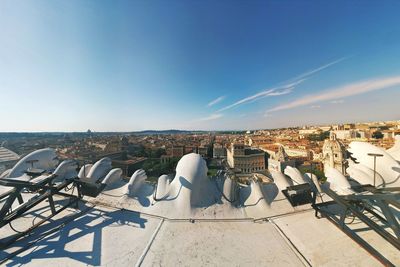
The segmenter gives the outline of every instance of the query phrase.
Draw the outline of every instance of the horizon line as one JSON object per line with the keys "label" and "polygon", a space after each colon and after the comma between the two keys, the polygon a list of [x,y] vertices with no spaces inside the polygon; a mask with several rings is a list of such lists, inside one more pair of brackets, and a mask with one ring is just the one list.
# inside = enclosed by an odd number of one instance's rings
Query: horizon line
{"label": "horizon line", "polygon": [[[338,122],[326,124],[306,124],[293,126],[279,127],[274,128],[240,129],[213,130],[191,130],[175,129],[153,130],[145,130],[123,131],[95,131],[91,130],[91,133],[131,133],[154,132],[166,132],[170,131],[187,132],[226,132],[233,131],[231,132],[244,131],[272,130],[295,128],[308,127],[329,126],[337,124],[357,124],[372,123],[385,122],[400,121],[400,119],[395,120],[376,120],[357,122]],[[0,134],[13,134],[11,133],[20,134],[28,133],[30,134],[35,133],[39,134],[52,133],[87,133],[87,129],[86,131],[6,131],[0,131]]]}

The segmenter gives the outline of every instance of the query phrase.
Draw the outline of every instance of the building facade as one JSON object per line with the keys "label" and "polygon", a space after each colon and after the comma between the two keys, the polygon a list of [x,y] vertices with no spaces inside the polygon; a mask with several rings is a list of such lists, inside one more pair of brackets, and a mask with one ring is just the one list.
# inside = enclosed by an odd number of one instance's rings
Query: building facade
{"label": "building facade", "polygon": [[324,170],[326,173],[327,168],[330,167],[334,168],[341,172],[341,173],[345,174],[345,166],[346,154],[346,150],[344,146],[341,142],[337,140],[336,134],[333,132],[330,133],[330,138],[325,140],[324,142],[323,149],[323,156],[322,161],[324,166]]}
{"label": "building facade", "polygon": [[283,172],[286,167],[286,166],[290,166],[295,167],[295,162],[294,160],[290,160],[283,146],[279,146],[279,149],[277,153],[272,156],[268,159],[268,170],[271,171]]}
{"label": "building facade", "polygon": [[213,146],[213,158],[226,158],[227,154],[227,151],[225,147],[221,144],[215,143]]}
{"label": "building facade", "polygon": [[257,149],[253,149],[246,147],[242,144],[238,144],[232,143],[230,147],[227,150],[227,159],[228,165],[232,168],[239,170],[243,173],[249,173],[263,171],[265,170],[265,152]]}
{"label": "building facade", "polygon": [[353,130],[338,130],[334,132],[337,139],[345,140],[357,138],[357,131]]}

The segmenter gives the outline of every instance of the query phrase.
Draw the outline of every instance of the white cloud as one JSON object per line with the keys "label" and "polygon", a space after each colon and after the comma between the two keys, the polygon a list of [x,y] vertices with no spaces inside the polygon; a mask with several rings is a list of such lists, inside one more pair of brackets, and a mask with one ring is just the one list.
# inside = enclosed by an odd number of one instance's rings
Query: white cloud
{"label": "white cloud", "polygon": [[229,105],[222,108],[217,112],[221,112],[246,103],[250,103],[266,97],[279,96],[291,93],[295,88],[298,85],[302,83],[307,80],[307,78],[314,74],[323,70],[342,61],[347,58],[341,58],[339,59],[324,65],[312,70],[306,72],[291,79],[286,81],[283,85],[268,89],[266,89],[258,93],[248,97],[242,99],[230,105]]}
{"label": "white cloud", "polygon": [[317,68],[306,72],[300,75],[293,79],[300,79],[311,76],[312,75],[325,69],[342,61],[346,59],[347,59],[347,57],[343,57],[341,58],[326,64]]}
{"label": "white cloud", "polygon": [[321,106],[319,105],[313,105],[311,106],[310,107],[310,108],[315,109],[321,108]]}
{"label": "white cloud", "polygon": [[197,121],[209,121],[218,119],[224,116],[222,115],[224,114],[211,114],[211,115],[200,119]]}
{"label": "white cloud", "polygon": [[223,111],[231,108],[244,103],[249,102],[261,97],[264,97],[270,93],[274,92],[273,91],[273,89],[269,89],[271,90],[266,90],[258,93],[254,95],[250,96],[236,102],[221,109],[218,111]]}
{"label": "white cloud", "polygon": [[344,100],[342,99],[338,99],[340,100],[333,100],[329,102],[332,104],[340,104],[344,103]]}
{"label": "white cloud", "polygon": [[283,86],[265,90],[253,95],[240,100],[230,105],[220,109],[219,112],[229,109],[242,104],[252,102],[268,96],[278,96],[290,93],[294,88],[294,86],[302,82],[304,80],[301,80],[295,83],[291,83]]}
{"label": "white cloud", "polygon": [[298,107],[312,104],[320,102],[338,99],[361,94],[366,93],[372,91],[380,90],[398,85],[400,85],[400,76],[392,76],[394,77],[389,77],[359,82],[349,84],[329,89],[321,93],[305,96],[288,103],[277,106],[267,111],[267,113],[277,111],[291,109]]}
{"label": "white cloud", "polygon": [[278,96],[288,94],[292,92],[294,88],[295,87],[291,87],[291,88],[284,89],[279,91],[275,91],[268,94],[268,96]]}
{"label": "white cloud", "polygon": [[217,98],[208,103],[207,106],[210,107],[222,101],[223,99],[224,101],[225,96],[221,96]]}

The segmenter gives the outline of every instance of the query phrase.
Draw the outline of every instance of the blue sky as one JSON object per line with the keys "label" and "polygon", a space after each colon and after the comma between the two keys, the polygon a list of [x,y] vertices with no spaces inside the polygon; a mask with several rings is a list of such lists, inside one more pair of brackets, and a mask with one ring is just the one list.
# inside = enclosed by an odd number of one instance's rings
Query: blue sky
{"label": "blue sky", "polygon": [[400,119],[399,103],[400,91],[400,1],[243,1],[16,1],[2,0],[0,4],[0,131],[83,131],[90,129],[97,131],[128,131],[150,129],[196,129],[209,130],[270,128],[311,124]]}

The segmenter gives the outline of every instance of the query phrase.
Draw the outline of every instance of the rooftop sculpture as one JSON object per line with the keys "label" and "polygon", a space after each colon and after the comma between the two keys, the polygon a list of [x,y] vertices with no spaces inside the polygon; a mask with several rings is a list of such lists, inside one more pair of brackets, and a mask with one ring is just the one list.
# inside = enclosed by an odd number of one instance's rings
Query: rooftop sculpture
{"label": "rooftop sculpture", "polygon": [[[61,257],[64,265],[73,265],[79,262],[94,265],[103,265],[110,261],[117,261],[124,265],[151,265],[157,262],[167,265],[176,265],[180,261],[202,264],[196,260],[198,254],[217,265],[223,263],[219,257],[211,258],[208,249],[215,245],[221,247],[221,255],[234,251],[227,263],[237,262],[262,265],[267,262],[271,265],[281,265],[284,261],[290,265],[319,265],[323,263],[340,262],[343,266],[358,263],[377,265],[377,258],[381,263],[399,264],[397,227],[395,217],[399,214],[396,171],[399,163],[386,152],[367,144],[352,143],[349,148],[356,161],[349,164],[347,177],[333,167],[326,171],[327,182],[322,185],[312,173],[303,174],[294,167],[286,167],[284,173],[272,171],[269,182],[263,183],[254,178],[248,185],[238,183],[233,177],[224,171],[219,171],[216,178],[207,177],[207,164],[199,154],[186,154],[178,163],[174,177],[161,174],[156,184],[148,183],[146,171],[139,169],[125,181],[121,179],[122,169],[112,168],[111,159],[105,158],[79,168],[75,160],[66,160],[59,163],[55,150],[47,149],[36,151],[23,158],[0,181],[0,190],[7,189],[0,202],[3,216],[0,232],[5,239],[0,238],[4,251],[0,255],[0,262],[18,263],[21,258],[36,263],[42,249],[49,247],[45,252],[46,258]],[[50,219],[63,215],[70,218],[71,231],[82,232],[92,228],[107,236],[101,239],[103,252],[94,252],[97,258],[93,261],[88,258],[74,257],[68,249],[69,259],[51,251],[59,251],[63,241],[49,245],[38,240],[36,252],[23,256],[30,239],[46,234],[43,229],[65,227]],[[370,246],[375,242],[388,242],[392,247],[385,246],[385,251],[379,250],[380,243],[373,249],[368,248],[361,237],[352,230],[355,226],[345,222],[350,217],[354,217],[382,237],[383,241],[375,237]],[[37,213],[37,208],[49,211],[42,221],[20,233],[13,232],[13,222],[23,221]],[[110,222],[115,227],[107,229],[104,218],[97,225],[88,226],[72,223],[80,219],[90,222],[94,216],[91,211],[116,219]],[[376,167],[378,185],[372,188],[370,184],[373,173],[372,160],[365,155],[371,151],[385,154]],[[325,234],[319,236],[329,251],[318,256],[312,243],[306,238],[319,232]],[[384,230],[363,213],[359,213],[357,207],[361,207],[367,212],[384,219],[380,223],[388,225],[392,232]],[[240,239],[262,249],[253,251],[255,257],[243,252],[243,247],[231,241]],[[329,221],[336,222],[346,232],[351,233],[352,240],[336,228],[331,228]],[[275,256],[270,259],[263,258],[265,251],[272,248],[269,254]],[[199,246],[196,240],[205,246],[188,253],[189,248]],[[186,253],[170,252],[177,246]],[[367,250],[361,249],[354,241],[366,246]],[[14,250],[21,244],[24,249]],[[329,220],[318,219],[322,215]],[[362,236],[368,239],[372,233]],[[138,225],[132,228],[125,228],[130,225]],[[251,229],[260,229],[253,234]],[[314,218],[314,209],[318,216]]]}

